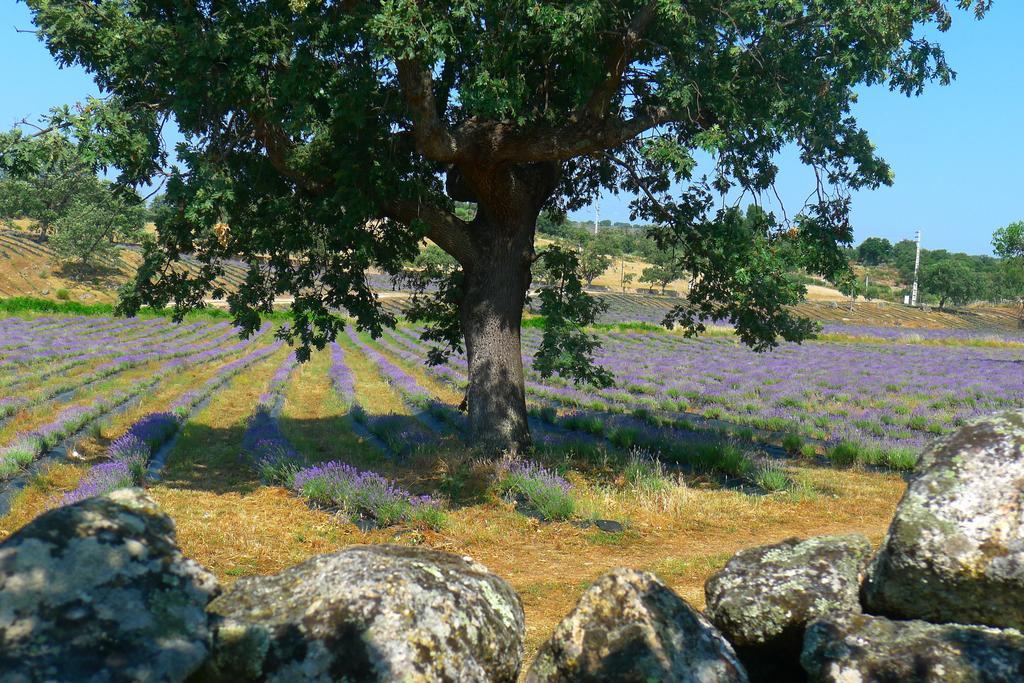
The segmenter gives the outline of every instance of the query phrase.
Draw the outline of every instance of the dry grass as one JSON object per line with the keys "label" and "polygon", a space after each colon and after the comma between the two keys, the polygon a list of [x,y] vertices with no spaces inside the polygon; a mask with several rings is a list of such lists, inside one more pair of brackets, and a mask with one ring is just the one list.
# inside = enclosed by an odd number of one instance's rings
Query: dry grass
{"label": "dry grass", "polygon": [[12,506],[11,511],[0,519],[0,541],[4,540],[14,532],[47,510],[52,500],[61,494],[75,488],[87,468],[84,464],[67,464],[49,465],[39,476],[33,478],[25,488],[19,493]]}

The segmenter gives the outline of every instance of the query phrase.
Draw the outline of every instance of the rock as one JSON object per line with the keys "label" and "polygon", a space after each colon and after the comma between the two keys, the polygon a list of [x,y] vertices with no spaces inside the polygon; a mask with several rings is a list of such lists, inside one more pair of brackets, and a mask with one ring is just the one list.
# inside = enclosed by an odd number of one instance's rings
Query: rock
{"label": "rock", "polygon": [[1018,631],[959,625],[938,625],[920,621],[892,621],[882,617],[836,613],[812,622],[807,629],[802,661],[810,680],[815,683],[895,682],[906,683],[1015,683],[1024,679],[1024,636]]}
{"label": "rock", "polygon": [[811,620],[835,610],[860,612],[859,590],[872,550],[869,540],[859,535],[818,537],[804,540],[793,538],[777,544],[744,550],[736,554],[721,571],[712,576],[705,585],[706,603],[705,615],[731,643],[754,681],[800,680],[804,675],[799,663],[805,628]]}
{"label": "rock", "polygon": [[581,529],[588,529],[593,526],[599,530],[608,533],[621,533],[625,531],[625,527],[622,523],[612,520],[597,519],[593,520],[579,520],[571,522],[572,525]]}
{"label": "rock", "polygon": [[595,527],[604,532],[609,533],[621,533],[625,531],[625,527],[619,522],[612,520],[595,519],[593,523]]}
{"label": "rock", "polygon": [[427,549],[395,545],[353,546],[333,554],[319,556],[273,576],[243,578],[210,605],[215,631],[213,657],[202,673],[205,680],[327,681],[338,680],[373,681],[515,681],[521,667],[525,617],[518,597],[508,584],[471,559]]}
{"label": "rock", "polygon": [[583,595],[574,609],[557,627],[552,637],[541,649],[526,678],[527,683],[546,683],[580,681],[680,681],[710,683],[747,681],[746,673],[729,644],[708,621],[650,573],[618,569],[601,577]]}
{"label": "rock", "polygon": [[204,608],[218,591],[215,578],[192,560],[184,558],[175,544],[174,524],[141,489],[126,489],[47,512],[0,544],[0,681],[181,681],[200,667],[208,655],[210,637]]}
{"label": "rock", "polygon": [[1014,411],[980,419],[933,443],[922,455],[896,513],[879,554],[870,569],[862,594],[866,612],[899,618],[1020,628],[1024,625],[1024,411]]}

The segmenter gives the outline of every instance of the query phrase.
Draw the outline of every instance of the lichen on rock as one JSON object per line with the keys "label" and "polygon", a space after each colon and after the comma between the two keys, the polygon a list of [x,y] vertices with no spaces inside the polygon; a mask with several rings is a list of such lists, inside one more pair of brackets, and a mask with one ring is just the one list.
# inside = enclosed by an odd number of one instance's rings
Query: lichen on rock
{"label": "lichen on rock", "polygon": [[1016,683],[1024,679],[1024,635],[1017,631],[951,624],[938,625],[920,621],[897,621],[865,615],[835,613],[815,621],[808,627],[801,661],[812,683],[869,683],[875,681],[898,681],[902,683]]}
{"label": "lichen on rock", "polygon": [[892,617],[1019,628],[1024,626],[1024,410],[984,417],[935,442],[922,456],[864,586],[863,598],[867,611]]}
{"label": "lichen on rock", "polygon": [[799,680],[802,676],[799,660],[805,626],[815,618],[834,611],[860,611],[859,596],[860,585],[871,555],[871,545],[865,537],[858,535],[817,537],[804,540],[792,538],[773,545],[751,548],[739,552],[705,584],[706,604],[705,615],[733,645],[754,681]]}
{"label": "lichen on rock", "polygon": [[200,675],[204,680],[331,681],[337,680],[470,681],[515,681],[521,665],[524,617],[519,598],[506,582],[469,558],[421,548],[394,545],[353,546],[333,554],[319,556],[276,575],[242,579],[210,605],[215,632],[213,656]]}
{"label": "lichen on rock", "polygon": [[574,609],[557,627],[552,637],[541,649],[526,678],[527,683],[562,683],[590,681],[615,681],[645,683],[649,681],[684,681],[698,683],[739,683],[747,680],[746,673],[729,644],[708,621],[650,573],[618,569],[599,578],[583,595]]}
{"label": "lichen on rock", "polygon": [[195,562],[184,557],[176,545],[173,523],[141,489],[126,489],[47,512],[0,544],[0,681],[87,680],[182,681],[200,666],[208,655],[210,635],[204,607],[219,592],[215,578]]}

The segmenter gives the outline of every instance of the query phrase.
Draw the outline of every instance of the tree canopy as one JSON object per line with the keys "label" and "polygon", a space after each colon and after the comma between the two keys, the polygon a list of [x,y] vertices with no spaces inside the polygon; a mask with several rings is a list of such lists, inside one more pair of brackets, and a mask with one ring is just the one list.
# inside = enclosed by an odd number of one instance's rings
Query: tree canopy
{"label": "tree canopy", "polygon": [[945,308],[945,303],[950,302],[956,305],[964,305],[977,298],[981,291],[982,285],[967,263],[957,259],[946,259],[933,264],[923,269],[921,285],[924,290],[933,294],[939,299],[939,309]]}
{"label": "tree canopy", "polygon": [[116,241],[137,242],[141,239],[147,211],[142,199],[134,190],[97,177],[97,161],[65,131],[51,130],[39,135],[25,136],[19,129],[0,135],[0,149],[17,150],[0,158],[0,218],[8,220],[18,218],[30,220],[40,239],[49,239],[58,258],[81,267],[94,267],[99,260],[116,252]]}
{"label": "tree canopy", "polygon": [[[371,265],[396,273],[425,235],[460,263],[425,314],[428,338],[468,354],[470,425],[480,439],[503,448],[529,444],[518,331],[533,263],[536,223],[542,209],[561,214],[589,204],[602,189],[633,194],[632,213],[649,225],[660,248],[674,252],[678,268],[696,276],[688,298],[668,319],[698,333],[707,319],[732,321],[744,340],[760,348],[809,334],[813,327],[786,308],[803,295],[776,255],[777,241],[795,242],[806,268],[830,276],[846,266],[839,246],[850,242],[849,192],[892,182],[892,173],[850,111],[857,86],[881,84],[913,96],[930,81],[949,82],[954,76],[939,47],[919,30],[926,26],[948,29],[952,12],[939,0],[753,0],[520,2],[404,0],[362,3],[340,0],[197,3],[180,0],[27,0],[46,44],[61,63],[83,65],[111,98],[99,124],[126,182],[141,182],[166,173],[168,198],[176,211],[159,225],[159,237],[122,309],[173,302],[180,312],[200,304],[227,257],[247,258],[254,266],[245,286],[227,297],[238,322],[253,330],[278,293],[292,293],[294,324],[281,333],[306,345],[321,345],[338,333],[344,308],[373,333],[393,321],[378,307],[364,274]],[[559,254],[562,277],[542,294],[549,312],[536,366],[589,382],[592,339],[580,328],[593,313]],[[739,203],[771,192],[778,172],[774,157],[791,143],[817,178],[810,200],[790,217],[767,214],[753,226],[744,222]],[[160,128],[173,116],[185,137],[172,170],[158,142]],[[169,265],[187,251],[207,265],[195,275],[175,274]],[[990,0],[958,0],[953,4],[983,14]],[[697,172],[700,153],[712,156],[713,169]],[[455,209],[458,201],[477,205],[471,218]],[[572,363],[554,362],[569,348],[581,356]]]}
{"label": "tree canopy", "polygon": [[869,237],[860,244],[857,249],[858,260],[865,265],[871,265],[873,266],[888,262],[892,257],[893,246],[887,239],[876,237]]}

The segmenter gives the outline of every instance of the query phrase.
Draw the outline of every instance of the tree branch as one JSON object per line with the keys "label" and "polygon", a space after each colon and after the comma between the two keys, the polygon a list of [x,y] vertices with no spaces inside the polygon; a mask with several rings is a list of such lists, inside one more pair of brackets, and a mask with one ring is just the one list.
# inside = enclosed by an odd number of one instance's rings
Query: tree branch
{"label": "tree branch", "polygon": [[455,160],[459,150],[455,139],[440,117],[434,93],[434,81],[429,70],[417,60],[406,59],[396,61],[399,81],[403,95],[412,115],[415,140],[418,151],[434,161],[443,162],[451,162]]}
{"label": "tree branch", "polygon": [[651,2],[638,12],[622,35],[621,39],[607,56],[605,62],[605,80],[594,89],[583,108],[578,114],[578,118],[602,119],[607,115],[610,104],[621,86],[623,74],[631,61],[634,48],[657,15],[658,2]]}
{"label": "tree branch", "polygon": [[410,200],[400,200],[396,199],[383,204],[381,208],[385,216],[408,226],[418,219],[428,227],[427,237],[452,256],[462,265],[466,265],[473,261],[476,254],[471,241],[467,223],[448,211],[429,202]]}
{"label": "tree branch", "polygon": [[287,162],[293,148],[293,143],[281,129],[258,116],[252,114],[251,119],[253,126],[253,136],[267,151],[267,156],[271,164],[278,172],[297,183],[305,189],[318,194],[324,188],[322,183],[293,168]]}
{"label": "tree branch", "polygon": [[580,156],[602,152],[607,149],[617,147],[647,130],[675,119],[666,107],[655,107],[630,119],[607,122],[580,122],[546,130],[534,128],[521,129],[508,123],[481,124],[481,131],[467,131],[467,139],[470,134],[486,138],[483,143],[493,150],[491,158],[497,161],[516,163],[533,163],[549,161],[560,161]]}

